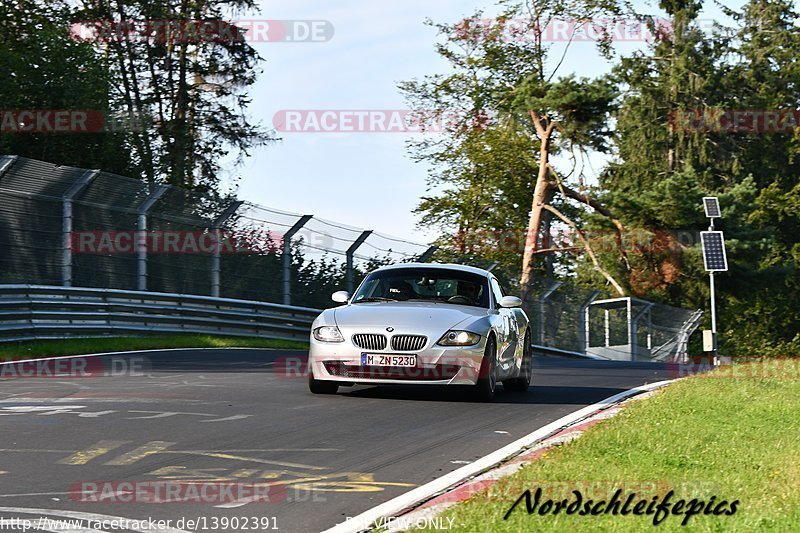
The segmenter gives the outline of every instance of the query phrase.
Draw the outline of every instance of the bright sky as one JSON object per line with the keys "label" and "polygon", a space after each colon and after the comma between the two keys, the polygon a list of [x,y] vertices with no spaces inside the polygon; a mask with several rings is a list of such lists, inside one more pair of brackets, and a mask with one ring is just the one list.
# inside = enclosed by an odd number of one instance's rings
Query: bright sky
{"label": "bright sky", "polygon": [[[288,0],[274,1],[262,0],[261,14],[249,18],[328,21],[336,32],[328,42],[275,43],[269,42],[253,44],[266,60],[263,73],[252,90],[251,116],[272,129],[274,115],[282,110],[404,110],[403,98],[396,87],[397,82],[444,71],[448,66],[435,54],[436,30],[422,23],[427,17],[436,22],[455,22],[473,13],[477,8],[492,9],[492,0],[406,0],[399,2],[352,0]],[[322,132],[281,132],[282,141],[256,150],[237,173],[243,176],[238,189],[241,198],[275,208],[303,213],[420,242],[428,242],[435,234],[416,228],[417,218],[412,212],[426,189],[426,167],[411,161],[404,143],[410,136],[404,133]],[[560,72],[592,76],[608,71],[609,64],[597,55],[592,42],[574,43]],[[621,53],[628,53],[643,44],[627,42],[615,47]]]}

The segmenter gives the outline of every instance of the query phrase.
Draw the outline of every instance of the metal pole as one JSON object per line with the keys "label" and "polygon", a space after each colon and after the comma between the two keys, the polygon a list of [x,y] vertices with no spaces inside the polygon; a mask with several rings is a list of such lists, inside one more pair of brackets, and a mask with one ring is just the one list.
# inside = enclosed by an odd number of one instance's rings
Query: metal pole
{"label": "metal pole", "polygon": [[72,246],[71,242],[72,224],[72,201],[66,197],[63,201],[62,212],[62,230],[63,234],[62,239],[63,243],[62,250],[62,285],[69,288],[72,284]]}
{"label": "metal pole", "polygon": [[632,306],[632,302],[630,298],[627,298],[627,303],[626,307],[627,315],[627,327],[628,345],[630,346],[631,360],[632,361],[636,360],[636,343],[633,338],[633,334],[634,332],[633,327]]}
{"label": "metal pole", "polygon": [[[711,353],[712,363],[715,367],[718,363],[717,350],[717,338],[716,315],[715,277],[715,271],[709,271],[710,279],[710,294],[711,316],[711,325],[713,348]],[[714,218],[710,218],[709,232],[714,230]]]}
{"label": "metal pole", "polygon": [[0,163],[0,179],[13,164],[17,160],[18,156],[5,156],[1,159],[2,163]]}
{"label": "metal pole", "polygon": [[638,302],[645,306],[632,317],[629,322],[629,328],[631,339],[632,353],[634,354],[633,361],[638,358],[640,346],[638,340],[639,324],[643,316],[647,316],[647,341],[648,355],[652,347],[651,336],[651,330],[652,326],[651,319],[651,310],[654,304],[652,303],[646,303]]}
{"label": "metal pole", "polygon": [[582,343],[583,353],[587,354],[590,346],[590,323],[589,306],[587,305],[583,310],[583,336]]}
{"label": "metal pole", "polygon": [[712,355],[714,359],[714,363],[716,364],[717,356],[717,340],[716,311],[715,284],[715,274],[712,270],[710,273],[710,288],[711,310],[711,325],[713,345]]}
{"label": "metal pole", "polygon": [[165,185],[159,185],[142,203],[137,210],[137,233],[136,237],[137,261],[137,290],[142,291],[147,291],[147,214],[160,197],[168,190],[169,186]]}
{"label": "metal pole", "polygon": [[283,305],[291,305],[291,239],[314,215],[303,215],[290,229],[286,231],[283,237],[283,249],[282,253],[283,267]]}
{"label": "metal pole", "polygon": [[147,219],[146,212],[138,211],[137,216],[136,249],[137,251],[137,290],[142,291],[147,291]]}
{"label": "metal pole", "polygon": [[358,238],[351,244],[346,253],[346,287],[348,292],[352,293],[354,284],[353,273],[353,258],[355,252],[372,232],[372,230],[366,230],[360,234]]}
{"label": "metal pole", "polygon": [[62,197],[63,204],[62,209],[62,285],[66,287],[72,286],[73,270],[71,233],[73,226],[73,199],[99,174],[100,170],[88,170],[66,191]]}
{"label": "metal pole", "polygon": [[564,282],[556,281],[539,297],[539,305],[537,321],[538,327],[539,345],[544,346],[546,338],[545,333],[545,302]]}
{"label": "metal pole", "polygon": [[589,308],[591,304],[601,293],[601,291],[594,291],[590,297],[584,302],[579,311],[579,334],[581,337],[579,340],[580,348],[584,353],[588,353],[590,334]]}
{"label": "metal pole", "polygon": [[435,245],[434,245],[432,246],[431,246],[424,252],[418,257],[417,261],[420,262],[427,262],[433,254],[437,251],[439,247]]}
{"label": "metal pole", "polygon": [[214,247],[211,259],[211,297],[220,297],[220,292],[221,282],[220,278],[221,272],[221,246],[220,242],[221,238],[221,233],[220,229],[225,222],[234,214],[243,203],[243,201],[235,201],[228,205],[223,211],[212,223],[211,229],[214,235]]}

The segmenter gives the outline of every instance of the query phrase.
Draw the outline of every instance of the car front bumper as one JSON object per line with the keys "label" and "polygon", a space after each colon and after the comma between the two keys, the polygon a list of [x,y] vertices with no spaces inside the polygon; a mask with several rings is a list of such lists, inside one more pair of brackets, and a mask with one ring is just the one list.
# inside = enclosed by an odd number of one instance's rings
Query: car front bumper
{"label": "car front bumper", "polygon": [[[310,341],[309,368],[315,379],[361,384],[468,385],[474,385],[478,379],[486,343],[485,337],[476,345],[461,347],[446,347],[435,345],[423,349],[417,352],[395,352],[390,349],[378,351],[365,350],[356,346],[349,340],[338,343],[329,343],[317,341],[312,336]],[[361,357],[363,353],[389,355],[417,355],[416,367],[392,367],[362,366]]]}

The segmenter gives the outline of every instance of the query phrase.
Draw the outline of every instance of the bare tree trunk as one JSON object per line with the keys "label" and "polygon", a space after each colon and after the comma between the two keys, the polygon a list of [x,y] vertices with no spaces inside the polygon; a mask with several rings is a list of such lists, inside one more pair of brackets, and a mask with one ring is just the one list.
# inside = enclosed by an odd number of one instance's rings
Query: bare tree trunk
{"label": "bare tree trunk", "polygon": [[581,193],[572,189],[565,185],[559,179],[558,186],[560,191],[564,196],[578,201],[587,205],[610,220],[614,226],[615,230],[615,239],[623,263],[627,271],[630,272],[631,268],[623,240],[623,236],[625,229],[621,222],[610,210],[606,205],[592,198],[586,193]]}
{"label": "bare tree trunk", "polygon": [[[543,214],[541,239],[538,251],[541,252],[541,250],[551,248],[553,247],[552,240],[552,214],[548,211]],[[544,271],[546,277],[550,278],[554,278],[554,256],[551,252],[543,255]],[[550,199],[546,200],[549,204]]]}
{"label": "bare tree trunk", "polygon": [[574,222],[558,210],[547,204],[544,208],[555,215],[570,226],[575,231],[582,243],[587,253],[590,257],[597,271],[606,278],[606,279],[614,288],[620,296],[625,296],[625,292],[620,283],[605,269],[601,265],[594,251],[584,233]]}
{"label": "bare tree trunk", "polygon": [[541,118],[536,112],[532,110],[531,115],[538,135],[540,139],[540,148],[539,167],[531,207],[531,212],[527,229],[520,285],[520,291],[526,301],[531,289],[534,258],[537,254],[543,217],[543,207],[549,203],[553,185],[549,177],[549,160],[551,140],[555,123],[551,121],[545,126]]}

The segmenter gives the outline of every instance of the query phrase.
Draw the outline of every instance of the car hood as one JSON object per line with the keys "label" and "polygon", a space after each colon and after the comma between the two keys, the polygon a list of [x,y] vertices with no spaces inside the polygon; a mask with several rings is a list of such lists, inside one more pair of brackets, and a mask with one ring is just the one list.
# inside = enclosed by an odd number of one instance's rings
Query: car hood
{"label": "car hood", "polygon": [[489,310],[476,307],[442,303],[420,302],[375,302],[373,303],[361,303],[335,308],[334,317],[337,326],[346,328],[355,327],[376,328],[394,327],[397,331],[425,330],[446,331],[465,321],[471,321],[489,315]]}

